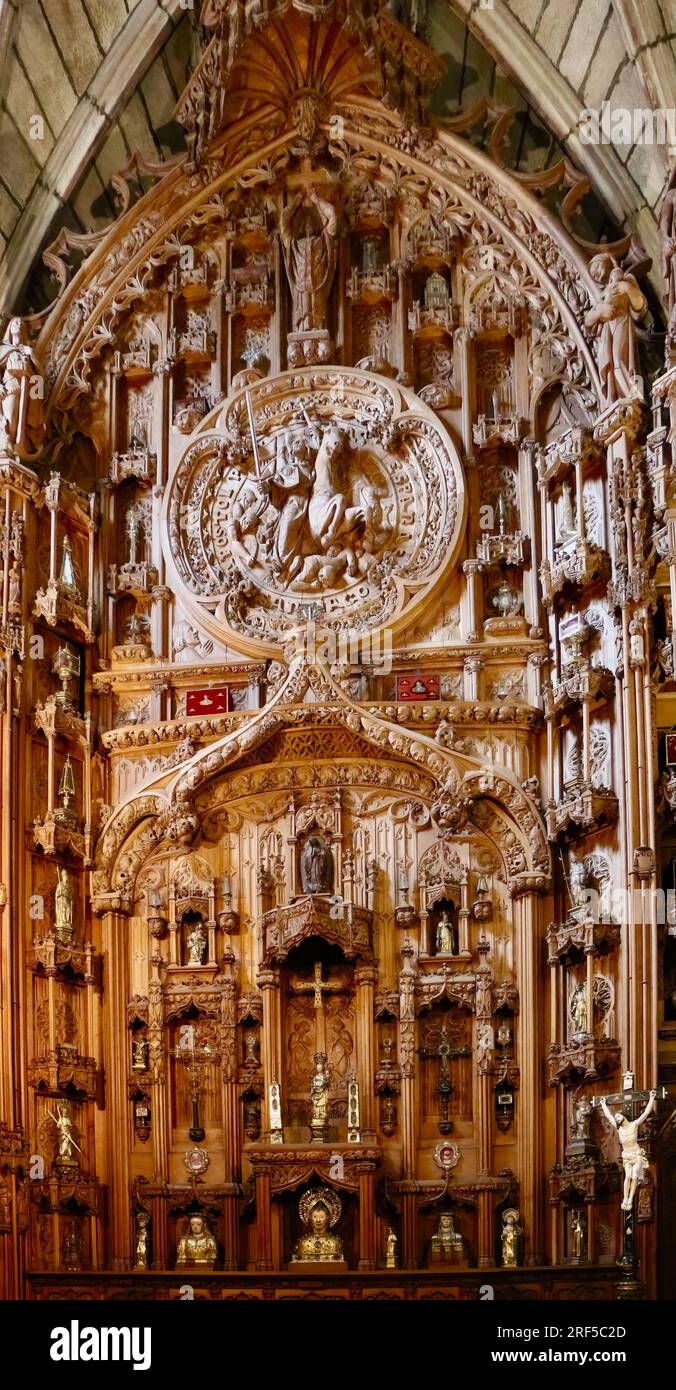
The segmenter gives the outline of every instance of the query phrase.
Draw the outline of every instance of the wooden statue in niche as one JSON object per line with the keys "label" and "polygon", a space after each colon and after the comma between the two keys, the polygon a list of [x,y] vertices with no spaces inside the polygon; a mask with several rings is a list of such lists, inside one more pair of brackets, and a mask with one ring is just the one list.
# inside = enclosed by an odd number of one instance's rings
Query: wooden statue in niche
{"label": "wooden statue in niche", "polygon": [[304,893],[312,894],[319,893],[329,894],[332,890],[334,869],[332,852],[327,842],[321,835],[310,835],[302,848],[300,864],[302,889]]}
{"label": "wooden statue in niche", "polygon": [[292,295],[292,319],[294,333],[326,329],[327,300],[336,264],[336,251],[337,215],[332,205],[318,196],[313,188],[305,198],[302,193],[296,194],[281,215],[281,238],[287,272]]}
{"label": "wooden statue in niche", "polygon": [[314,1057],[315,1067],[310,1086],[311,1122],[311,1142],[325,1142],[328,1138],[330,1081],[326,1057],[324,1053],[318,1052]]}
{"label": "wooden statue in niche", "polygon": [[207,933],[200,915],[188,913],[184,917],[183,922],[185,933],[185,940],[188,954],[187,965],[203,965],[207,942]]}
{"label": "wooden statue in niche", "polygon": [[74,913],[74,893],[68,873],[65,868],[60,868],[58,872],[57,885],[54,895],[55,911],[55,926],[54,931],[56,940],[63,944],[67,944],[73,939],[74,933],[73,917]]}
{"label": "wooden statue in niche", "polygon": [[459,939],[457,919],[457,909],[451,901],[444,899],[434,904],[433,913],[433,954],[439,956],[453,956],[459,954]]}

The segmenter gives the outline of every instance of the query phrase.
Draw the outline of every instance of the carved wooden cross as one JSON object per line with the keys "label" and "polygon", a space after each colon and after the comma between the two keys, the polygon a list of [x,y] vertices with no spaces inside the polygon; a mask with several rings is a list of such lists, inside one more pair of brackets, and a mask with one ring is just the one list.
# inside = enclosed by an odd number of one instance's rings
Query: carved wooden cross
{"label": "carved wooden cross", "polygon": [[315,1015],[315,1052],[326,1053],[326,1024],[323,997],[325,987],[322,977],[322,962],[314,962],[314,979],[313,988]]}
{"label": "carved wooden cross", "polygon": [[320,962],[315,962],[314,969],[314,1004],[316,1009],[321,1008],[322,1004],[322,992],[323,988],[322,973],[322,966]]}
{"label": "carved wooden cross", "polygon": [[[637,1090],[633,1089],[634,1076],[631,1071],[624,1074],[622,1091],[602,1097],[597,1095],[592,1097],[592,1104],[594,1108],[600,1107],[601,1100],[605,1099],[607,1105],[612,1110],[622,1111],[628,1120],[634,1120],[644,1109],[649,1099],[650,1092],[645,1090]],[[666,1099],[668,1095],[666,1088],[663,1086],[657,1090],[657,1099]]]}
{"label": "carved wooden cross", "polygon": [[296,977],[289,982],[289,989],[291,993],[305,995],[312,994],[315,1012],[315,1052],[326,1052],[326,1038],[325,995],[341,993],[346,989],[344,980],[331,981],[322,979],[322,962],[315,962],[313,977],[309,980]]}
{"label": "carved wooden cross", "polygon": [[192,1111],[192,1125],[189,1130],[189,1138],[196,1143],[201,1143],[205,1136],[205,1132],[200,1122],[199,1110],[202,1087],[202,1074],[201,1069],[214,1060],[214,1055],[209,1043],[196,1041],[196,1029],[194,1024],[182,1026],[178,1046],[171,1052],[178,1062],[186,1066],[189,1080]]}
{"label": "carved wooden cross", "polygon": [[453,1128],[453,1124],[449,1118],[449,1106],[453,1088],[450,1078],[449,1060],[453,1057],[471,1055],[471,1049],[466,1046],[457,1047],[452,1045],[448,1035],[447,1020],[444,1018],[439,1029],[437,1044],[430,1046],[428,1041],[418,1050],[422,1059],[436,1057],[440,1058],[440,1069],[438,1085],[436,1089],[441,1101],[441,1117],[438,1123],[439,1131],[443,1134],[450,1133]]}

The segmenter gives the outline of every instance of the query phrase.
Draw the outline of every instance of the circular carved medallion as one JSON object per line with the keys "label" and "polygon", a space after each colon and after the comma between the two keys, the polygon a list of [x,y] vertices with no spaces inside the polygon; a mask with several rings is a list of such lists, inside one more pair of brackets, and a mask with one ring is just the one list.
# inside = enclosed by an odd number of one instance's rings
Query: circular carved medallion
{"label": "circular carved medallion", "polygon": [[[234,396],[192,441],[179,464],[165,498],[167,564],[183,601],[205,630],[247,652],[273,648],[312,617],[319,627],[358,635],[381,628],[400,628],[420,613],[454,558],[461,532],[464,493],[461,467],[452,441],[435,415],[410,391],[390,381],[354,369],[311,368],[260,381]],[[249,424],[249,403],[255,424],[256,446],[254,451]]]}

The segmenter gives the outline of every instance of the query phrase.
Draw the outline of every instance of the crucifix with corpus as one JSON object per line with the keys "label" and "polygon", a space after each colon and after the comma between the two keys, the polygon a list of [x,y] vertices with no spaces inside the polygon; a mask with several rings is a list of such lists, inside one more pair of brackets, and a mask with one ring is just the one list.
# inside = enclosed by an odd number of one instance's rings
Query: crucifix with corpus
{"label": "crucifix with corpus", "polygon": [[192,1124],[188,1132],[192,1142],[201,1143],[206,1135],[200,1119],[200,1099],[204,1087],[203,1076],[204,1068],[216,1060],[214,1053],[208,1042],[200,1039],[195,1023],[181,1025],[178,1045],[171,1053],[186,1068],[189,1081],[192,1113]]}
{"label": "crucifix with corpus", "polygon": [[469,1046],[454,1046],[448,1035],[447,1022],[444,1017],[439,1027],[429,1029],[424,1045],[418,1049],[422,1059],[438,1057],[440,1062],[439,1079],[436,1089],[441,1101],[441,1117],[438,1122],[439,1133],[446,1134],[452,1132],[453,1124],[449,1117],[449,1108],[453,1087],[450,1077],[450,1058],[472,1055]]}
{"label": "crucifix with corpus", "polygon": [[[594,1107],[599,1107],[607,1121],[617,1130],[620,1146],[624,1177],[622,1205],[624,1241],[621,1263],[627,1274],[634,1275],[636,1264],[634,1245],[634,1216],[635,1196],[638,1185],[643,1182],[648,1164],[647,1156],[639,1138],[639,1128],[656,1110],[658,1091],[654,1088],[647,1092],[634,1089],[634,1076],[631,1071],[624,1074],[622,1092],[606,1096],[594,1096],[592,1103]],[[658,1099],[667,1099],[666,1088],[662,1085]]]}
{"label": "crucifix with corpus", "polygon": [[311,1129],[311,1142],[326,1142],[328,1135],[330,1082],[327,1055],[327,1040],[325,996],[342,992],[345,984],[340,980],[324,980],[322,974],[322,962],[315,961],[311,978],[291,980],[289,987],[292,993],[312,995],[315,1015],[314,1070],[310,1083]]}

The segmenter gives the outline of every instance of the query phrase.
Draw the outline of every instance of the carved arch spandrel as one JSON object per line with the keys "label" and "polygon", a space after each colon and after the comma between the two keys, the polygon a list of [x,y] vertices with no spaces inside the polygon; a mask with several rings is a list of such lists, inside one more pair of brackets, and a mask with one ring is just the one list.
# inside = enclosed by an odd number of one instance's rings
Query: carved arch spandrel
{"label": "carved arch spandrel", "polygon": [[207,783],[235,769],[245,755],[252,754],[279,730],[316,717],[317,705],[295,705],[310,688],[317,699],[322,695],[330,707],[331,721],[359,735],[388,758],[411,763],[432,775],[446,814],[456,806],[464,824],[470,818],[499,845],[505,841],[503,854],[511,889],[529,886],[536,892],[546,889],[551,869],[545,827],[534,803],[511,773],[486,768],[474,758],[442,747],[426,735],[411,732],[353,704],[322,663],[309,664],[299,657],[292,662],[288,676],[269,705],[254,714],[249,722],[193,756],[188,763],[161,776],[161,792],[132,797],[114,815],[101,836],[96,858],[95,897],[112,893],[131,903],[135,880],[141,865],[160,841],[189,848],[199,827],[194,800]]}

